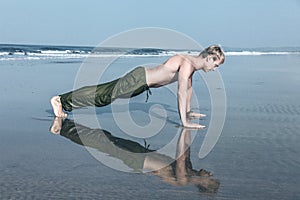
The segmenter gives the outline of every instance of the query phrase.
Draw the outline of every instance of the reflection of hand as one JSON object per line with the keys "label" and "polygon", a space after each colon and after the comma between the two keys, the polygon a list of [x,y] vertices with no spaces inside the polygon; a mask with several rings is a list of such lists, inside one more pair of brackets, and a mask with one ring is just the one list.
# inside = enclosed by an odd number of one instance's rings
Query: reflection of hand
{"label": "reflection of hand", "polygon": [[216,193],[220,185],[220,182],[218,180],[209,178],[196,177],[192,177],[190,181],[197,186],[200,192],[207,193]]}
{"label": "reflection of hand", "polygon": [[184,124],[182,125],[187,128],[199,129],[203,129],[206,127],[204,126],[199,124],[187,122]]}
{"label": "reflection of hand", "polygon": [[196,113],[192,111],[191,111],[187,113],[187,118],[199,118],[206,117],[206,115],[204,114]]}

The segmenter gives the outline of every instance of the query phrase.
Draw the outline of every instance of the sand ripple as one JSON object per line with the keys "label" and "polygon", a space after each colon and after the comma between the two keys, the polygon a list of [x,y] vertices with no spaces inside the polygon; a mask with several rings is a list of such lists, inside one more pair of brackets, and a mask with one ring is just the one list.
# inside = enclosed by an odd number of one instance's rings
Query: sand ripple
{"label": "sand ripple", "polygon": [[297,172],[300,166],[300,161],[299,157],[300,151],[299,147],[300,141],[299,133],[300,127],[300,105],[290,104],[283,104],[287,102],[283,102],[282,104],[270,103],[264,104],[260,103],[249,105],[239,105],[228,108],[227,121],[232,120],[232,123],[237,123],[236,127],[239,131],[235,131],[236,136],[241,138],[244,145],[250,145],[246,147],[252,152],[254,158],[264,158],[264,164],[268,163],[266,167],[274,170],[278,173],[289,173],[284,169],[288,169]]}

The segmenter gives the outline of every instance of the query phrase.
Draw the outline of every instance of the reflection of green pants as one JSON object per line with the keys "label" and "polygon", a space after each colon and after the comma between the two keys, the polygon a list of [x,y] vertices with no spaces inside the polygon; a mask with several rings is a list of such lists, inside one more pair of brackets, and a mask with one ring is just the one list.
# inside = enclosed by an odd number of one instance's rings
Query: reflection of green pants
{"label": "reflection of green pants", "polygon": [[121,78],[117,79],[113,81],[93,86],[88,86],[60,95],[63,109],[67,111],[71,111],[75,109],[87,106],[95,106],[99,107],[107,105],[111,103],[118,98],[128,98],[136,96],[149,89],[148,84],[147,86],[146,79],[145,68],[141,67],[138,67],[133,70]]}
{"label": "reflection of green pants", "polygon": [[146,157],[150,158],[151,161],[155,160],[154,163],[158,163],[165,164],[165,166],[171,165],[172,173],[175,173],[174,162],[175,160],[170,157],[163,154],[158,153],[153,150],[147,148],[145,143],[145,147],[136,142],[129,140],[113,136],[110,132],[102,129],[92,129],[74,122],[73,120],[65,119],[63,123],[61,128],[60,135],[65,137],[78,144],[96,149],[111,156],[120,160],[134,171],[139,172],[150,170],[148,169],[144,169],[144,162]]}
{"label": "reflection of green pants", "polygon": [[99,151],[107,154],[112,157],[122,160],[127,166],[131,168],[135,171],[143,171],[144,160],[147,153],[154,151],[150,150],[140,145],[139,143],[124,139],[116,137],[107,131],[102,129],[92,129],[79,124],[76,124],[72,121],[67,119],[64,120],[60,134],[61,135],[71,140],[76,143],[81,145],[90,147],[99,150]]}

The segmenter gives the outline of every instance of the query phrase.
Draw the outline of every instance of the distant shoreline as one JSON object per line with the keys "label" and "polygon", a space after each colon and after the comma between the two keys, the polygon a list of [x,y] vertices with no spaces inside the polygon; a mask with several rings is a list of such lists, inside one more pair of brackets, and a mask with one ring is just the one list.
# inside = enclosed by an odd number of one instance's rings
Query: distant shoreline
{"label": "distant shoreline", "polygon": [[[172,56],[176,54],[185,54],[198,55],[201,49],[197,50],[181,49],[170,49],[148,48],[137,48],[111,47],[100,47],[76,46],[66,46],[44,45],[34,45],[12,44],[0,44],[0,61],[25,60],[31,60],[62,59],[81,59],[89,57],[117,57],[121,56],[126,57],[136,57],[159,56],[163,57]],[[300,55],[300,47],[274,47],[252,48],[244,48],[224,47],[225,54],[228,56],[253,56],[276,55]]]}

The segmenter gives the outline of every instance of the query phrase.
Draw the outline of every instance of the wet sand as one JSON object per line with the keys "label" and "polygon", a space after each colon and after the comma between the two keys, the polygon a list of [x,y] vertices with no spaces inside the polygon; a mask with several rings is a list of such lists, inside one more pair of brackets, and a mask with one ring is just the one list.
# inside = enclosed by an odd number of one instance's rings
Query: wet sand
{"label": "wet sand", "polygon": [[[193,168],[198,170],[202,168],[212,172],[220,184],[216,193],[211,194],[203,193],[194,185],[176,186],[163,182],[161,178],[152,174],[138,174],[121,172],[107,167],[96,159],[83,147],[62,136],[51,134],[49,129],[54,118],[49,102],[51,96],[71,90],[81,63],[34,61],[3,62],[0,67],[1,129],[0,149],[2,153],[0,157],[0,199],[26,199],[31,198],[40,199],[59,198],[66,199],[73,198],[96,199],[200,199],[300,199],[298,189],[300,182],[299,161],[300,96],[298,89],[300,85],[300,57],[296,55],[280,55],[276,56],[229,56],[220,69],[226,89],[227,99],[227,117],[221,137],[211,153],[203,159],[198,158],[199,149],[205,136],[206,130],[193,132],[195,138],[191,147],[190,155]],[[158,149],[173,138],[180,130],[177,126],[180,122],[177,112],[176,97],[165,89],[152,89],[153,95],[149,97],[149,102],[145,103],[146,94],[133,99],[130,103],[131,114],[134,120],[142,126],[150,122],[147,113],[153,104],[161,103],[168,113],[166,124],[159,134],[146,140],[152,149]],[[118,137],[135,141],[143,145],[143,139],[126,135],[115,124],[109,107],[96,109],[97,115],[103,129]],[[122,59],[107,71],[106,81],[123,74],[140,62],[149,63],[162,61],[164,58],[129,59]],[[200,121],[203,125],[209,125],[211,111],[208,92],[200,76],[196,74],[194,88],[199,95],[201,111],[208,116]],[[83,116],[81,123],[93,129],[89,121],[88,109],[75,111]],[[122,112],[122,105],[118,111]]]}

